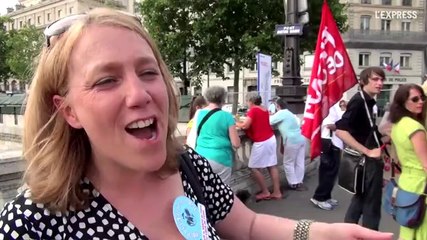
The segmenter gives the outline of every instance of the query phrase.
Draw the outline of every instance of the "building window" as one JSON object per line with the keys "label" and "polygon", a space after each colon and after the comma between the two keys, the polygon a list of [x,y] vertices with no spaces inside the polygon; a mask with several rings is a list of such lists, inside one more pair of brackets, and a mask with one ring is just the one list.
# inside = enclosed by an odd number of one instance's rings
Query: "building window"
{"label": "building window", "polygon": [[31,19],[28,19],[27,22],[28,25],[31,25]]}
{"label": "building window", "polygon": [[272,65],[273,70],[277,70],[278,66],[278,62],[273,62]]}
{"label": "building window", "polygon": [[58,18],[62,17],[61,16],[62,10],[58,10],[57,13]]}
{"label": "building window", "polygon": [[15,28],[14,23],[11,23],[11,29],[13,30]]}
{"label": "building window", "polygon": [[369,30],[370,28],[370,22],[371,16],[363,15],[362,17],[361,15],[360,22],[361,20],[360,25],[360,29],[363,30]]}
{"label": "building window", "polygon": [[49,13],[47,13],[47,21],[49,22],[51,19],[51,14]]}
{"label": "building window", "polygon": [[41,24],[41,16],[37,16],[37,24]]}
{"label": "building window", "polygon": [[364,4],[371,4],[371,0],[361,0],[361,3]]}
{"label": "building window", "polygon": [[22,28],[23,26],[23,21],[19,21],[19,27]]}
{"label": "building window", "polygon": [[401,30],[404,31],[410,31],[410,22],[402,22],[401,25]]}
{"label": "building window", "polygon": [[381,53],[379,59],[379,65],[384,67],[390,63],[391,61],[391,53]]}
{"label": "building window", "polygon": [[400,57],[400,67],[403,68],[410,68],[410,62],[411,54],[401,54]]}
{"label": "building window", "polygon": [[72,14],[73,12],[73,7],[70,7],[69,10],[69,14]]}
{"label": "building window", "polygon": [[247,87],[247,92],[254,92],[258,91],[258,90],[257,86],[252,85]]}
{"label": "building window", "polygon": [[231,86],[227,87],[227,103],[232,103],[233,101],[234,87],[229,87]]}
{"label": "building window", "polygon": [[194,87],[194,95],[202,95],[202,91],[201,87]]}
{"label": "building window", "polygon": [[382,0],[382,5],[391,5],[391,0]]}
{"label": "building window", "polygon": [[359,66],[364,67],[365,67],[370,65],[369,61],[370,55],[370,53],[359,53]]}
{"label": "building window", "polygon": [[412,6],[412,0],[402,0],[402,6]]}
{"label": "building window", "polygon": [[232,73],[233,71],[232,67],[228,65],[226,65],[226,73],[229,74],[227,73]]}
{"label": "building window", "polygon": [[381,22],[381,30],[384,31],[390,31],[391,20],[389,19],[382,19]]}

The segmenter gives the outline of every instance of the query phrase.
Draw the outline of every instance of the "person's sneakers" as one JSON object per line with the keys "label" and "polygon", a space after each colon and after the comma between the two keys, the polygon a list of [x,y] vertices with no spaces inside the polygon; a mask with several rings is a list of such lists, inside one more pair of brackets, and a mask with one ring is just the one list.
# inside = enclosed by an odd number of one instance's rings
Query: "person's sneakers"
{"label": "person's sneakers", "polygon": [[315,205],[320,208],[324,210],[328,210],[328,211],[333,209],[333,206],[329,203],[326,201],[318,201],[312,198],[309,200]]}
{"label": "person's sneakers", "polygon": [[325,202],[327,202],[334,207],[338,206],[338,200],[334,199],[330,198],[332,199],[329,199]]}

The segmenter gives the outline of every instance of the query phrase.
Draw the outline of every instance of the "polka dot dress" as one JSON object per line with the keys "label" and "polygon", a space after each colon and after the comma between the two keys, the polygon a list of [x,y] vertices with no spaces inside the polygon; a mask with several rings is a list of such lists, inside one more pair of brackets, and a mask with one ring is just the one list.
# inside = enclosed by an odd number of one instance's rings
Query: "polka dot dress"
{"label": "polka dot dress", "polygon": [[[138,229],[110,204],[94,187],[86,177],[81,184],[84,191],[93,195],[89,205],[85,210],[78,211],[71,209],[66,212],[52,212],[46,209],[43,204],[37,204],[31,200],[31,192],[27,190],[18,195],[13,201],[7,203],[4,207],[0,215],[0,239],[112,239],[150,239],[143,233],[145,229]],[[221,220],[229,213],[233,204],[233,193],[231,189],[221,181],[218,175],[214,174],[206,159],[205,159],[189,148],[188,153],[197,171],[202,186],[210,220],[208,231],[210,239],[220,239],[212,225]],[[187,176],[180,170],[185,195],[197,203],[198,201],[190,185],[187,181]]]}

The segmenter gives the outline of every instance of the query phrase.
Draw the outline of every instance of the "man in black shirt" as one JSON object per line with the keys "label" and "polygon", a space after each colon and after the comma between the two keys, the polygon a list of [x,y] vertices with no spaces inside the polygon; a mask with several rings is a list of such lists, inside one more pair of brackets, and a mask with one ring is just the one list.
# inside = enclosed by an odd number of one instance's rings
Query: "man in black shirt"
{"label": "man in black shirt", "polygon": [[[377,130],[373,116],[373,107],[376,103],[374,97],[381,92],[385,78],[385,72],[379,67],[370,67],[363,70],[360,74],[360,78],[359,83],[365,99],[364,100],[359,92],[352,97],[347,106],[347,109],[342,118],[336,124],[337,130],[336,134],[345,144],[358,151],[366,155],[365,168],[365,189],[363,193],[359,195],[354,195],[346,214],[344,221],[348,223],[358,223],[362,215],[362,226],[372,229],[378,230],[381,214],[382,185],[383,183],[383,168],[384,164],[381,158],[381,149],[375,139],[373,134],[377,134],[377,138],[380,142],[380,135]],[[374,131],[371,127],[365,106],[365,100],[374,124]]]}

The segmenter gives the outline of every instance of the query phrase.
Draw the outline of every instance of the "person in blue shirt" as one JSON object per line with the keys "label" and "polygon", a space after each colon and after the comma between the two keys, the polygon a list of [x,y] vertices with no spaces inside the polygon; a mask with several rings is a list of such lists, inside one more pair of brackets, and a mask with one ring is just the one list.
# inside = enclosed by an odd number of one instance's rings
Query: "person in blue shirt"
{"label": "person in blue shirt", "polygon": [[288,110],[288,106],[285,100],[280,98],[275,102],[278,110],[275,114],[270,116],[270,125],[276,125],[282,137],[283,141],[282,143],[284,148],[283,159],[283,163],[287,181],[291,190],[304,191],[308,189],[303,185],[303,181],[305,170],[305,139],[301,133],[301,130],[297,116]]}

